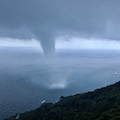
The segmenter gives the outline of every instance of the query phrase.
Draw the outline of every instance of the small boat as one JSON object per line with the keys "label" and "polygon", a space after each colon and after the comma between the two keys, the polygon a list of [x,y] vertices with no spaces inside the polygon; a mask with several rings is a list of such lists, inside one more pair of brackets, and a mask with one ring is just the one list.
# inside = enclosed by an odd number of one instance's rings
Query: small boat
{"label": "small boat", "polygon": [[113,73],[116,75],[117,75],[117,72]]}
{"label": "small boat", "polygon": [[43,100],[42,99],[41,104],[44,104],[45,102],[45,100]]}

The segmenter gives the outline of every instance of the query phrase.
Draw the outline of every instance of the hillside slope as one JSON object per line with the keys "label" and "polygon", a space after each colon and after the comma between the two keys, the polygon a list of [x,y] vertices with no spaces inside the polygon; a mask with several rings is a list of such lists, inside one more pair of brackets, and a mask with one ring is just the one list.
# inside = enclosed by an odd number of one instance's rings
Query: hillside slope
{"label": "hillside slope", "polygon": [[120,120],[120,82],[118,82],[114,84],[100,89],[95,90],[95,91],[82,94],[77,94],[73,96],[63,97],[62,96],[58,102],[54,104],[50,103],[45,103],[38,108],[38,109],[18,115],[15,115],[10,118],[6,119],[7,120],[13,120],[17,119],[22,120]]}

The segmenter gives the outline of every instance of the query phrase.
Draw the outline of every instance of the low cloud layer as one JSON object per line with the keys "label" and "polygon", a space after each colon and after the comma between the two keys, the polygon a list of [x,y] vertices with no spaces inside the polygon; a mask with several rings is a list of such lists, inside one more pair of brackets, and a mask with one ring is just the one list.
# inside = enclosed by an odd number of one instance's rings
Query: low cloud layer
{"label": "low cloud layer", "polygon": [[119,40],[120,38],[120,23],[119,25],[120,17],[120,1],[118,0],[90,0],[92,1],[84,0],[63,0],[65,1],[57,0],[34,0],[36,1],[30,0],[1,0],[0,3],[0,37],[6,37],[22,39],[26,40],[34,38],[35,39],[39,40],[43,49],[45,54],[54,53],[55,51],[55,40],[60,37],[63,36],[76,36],[82,38],[99,38],[111,40]]}

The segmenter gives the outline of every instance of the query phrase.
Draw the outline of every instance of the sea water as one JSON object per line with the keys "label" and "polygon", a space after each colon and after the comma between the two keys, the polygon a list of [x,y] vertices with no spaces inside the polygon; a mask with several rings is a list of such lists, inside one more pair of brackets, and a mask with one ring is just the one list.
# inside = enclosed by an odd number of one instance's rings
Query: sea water
{"label": "sea water", "polygon": [[51,58],[51,57],[44,56],[44,54],[40,52],[38,48],[14,48],[2,47],[0,50],[0,120],[2,120],[16,113],[21,113],[27,111],[32,110],[40,106],[42,101],[50,102],[54,102],[58,101],[61,96],[67,96],[94,90],[114,83],[120,80],[120,51],[102,50],[64,50],[57,51],[55,56]]}

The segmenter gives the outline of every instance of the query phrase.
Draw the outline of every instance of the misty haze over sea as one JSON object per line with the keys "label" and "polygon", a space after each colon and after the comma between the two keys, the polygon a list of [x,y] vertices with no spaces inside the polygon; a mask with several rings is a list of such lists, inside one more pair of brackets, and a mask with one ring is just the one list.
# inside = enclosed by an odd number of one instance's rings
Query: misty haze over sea
{"label": "misty haze over sea", "polygon": [[0,120],[1,120],[16,113],[20,113],[26,111],[34,109],[40,106],[42,100],[46,100],[46,102],[55,102],[62,96],[66,96],[84,92],[91,91],[98,88],[114,83],[120,80],[120,51],[100,50],[102,51],[96,50],[75,50],[71,51],[67,50],[68,51],[62,50],[57,52],[55,58],[45,57],[41,52],[40,54],[39,49],[35,48],[17,48],[1,47],[0,50]]}

